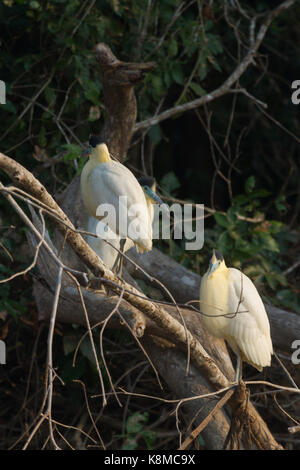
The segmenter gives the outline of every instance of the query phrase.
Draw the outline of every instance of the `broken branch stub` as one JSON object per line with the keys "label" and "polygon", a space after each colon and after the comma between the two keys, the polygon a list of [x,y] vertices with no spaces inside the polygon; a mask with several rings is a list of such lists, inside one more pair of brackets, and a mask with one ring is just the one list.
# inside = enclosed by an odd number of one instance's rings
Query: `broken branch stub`
{"label": "broken branch stub", "polygon": [[157,65],[153,62],[144,63],[124,62],[118,60],[109,47],[103,43],[99,43],[94,48],[96,58],[100,66],[101,76],[103,87],[103,96],[106,113],[106,117],[104,125],[101,131],[101,137],[105,140],[112,155],[122,162],[123,162],[127,153],[136,122],[137,112],[137,108],[134,87],[144,79],[146,73],[152,70]]}

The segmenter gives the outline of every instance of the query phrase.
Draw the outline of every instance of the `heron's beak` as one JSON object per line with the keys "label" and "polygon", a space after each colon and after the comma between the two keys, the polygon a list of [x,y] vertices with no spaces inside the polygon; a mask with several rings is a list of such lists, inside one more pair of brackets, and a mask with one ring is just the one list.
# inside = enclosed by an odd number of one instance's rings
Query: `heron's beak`
{"label": "heron's beak", "polygon": [[164,203],[162,200],[151,188],[147,187],[148,188],[144,188],[144,191],[147,197],[150,199],[151,203],[156,204],[163,205]]}
{"label": "heron's beak", "polygon": [[215,254],[215,250],[213,250],[213,254],[211,258],[210,262],[213,264],[217,263],[218,260]]}
{"label": "heron's beak", "polygon": [[83,150],[81,154],[80,153],[80,157],[90,157],[90,155],[92,151],[92,147],[90,144],[89,147],[87,149]]}
{"label": "heron's beak", "polygon": [[219,262],[215,254],[215,252],[213,249],[213,254],[210,260],[209,265],[209,269],[208,273],[209,275],[213,273],[219,266],[220,263]]}

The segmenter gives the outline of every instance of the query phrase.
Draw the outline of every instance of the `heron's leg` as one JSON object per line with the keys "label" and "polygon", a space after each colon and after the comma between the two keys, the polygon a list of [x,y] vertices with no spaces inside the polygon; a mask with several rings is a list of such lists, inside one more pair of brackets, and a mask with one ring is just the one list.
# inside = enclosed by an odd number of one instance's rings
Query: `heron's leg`
{"label": "heron's leg", "polygon": [[115,273],[120,276],[122,275],[123,260],[123,256],[125,244],[126,242],[126,238],[120,240],[120,252],[119,252],[112,269],[112,270],[117,272]]}
{"label": "heron's leg", "polygon": [[241,381],[242,375],[242,361],[240,351],[238,351],[237,356],[237,361],[236,370],[235,372],[234,383],[239,383]]}
{"label": "heron's leg", "polygon": [[120,249],[119,258],[120,256],[119,264],[118,268],[117,273],[119,276],[122,276],[123,260],[124,259],[123,255],[126,242],[126,238],[120,240]]}

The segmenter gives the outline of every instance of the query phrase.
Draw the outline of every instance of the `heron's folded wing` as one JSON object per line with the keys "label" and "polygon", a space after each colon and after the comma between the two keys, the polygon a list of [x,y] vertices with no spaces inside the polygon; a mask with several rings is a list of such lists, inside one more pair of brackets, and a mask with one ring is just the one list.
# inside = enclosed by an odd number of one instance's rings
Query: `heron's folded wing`
{"label": "heron's folded wing", "polygon": [[270,327],[267,315],[262,301],[254,285],[251,280],[237,269],[230,268],[229,297],[229,311],[233,314],[233,318],[229,319],[227,333],[234,339],[245,356],[253,363],[263,367],[270,364],[271,355],[273,351],[270,335]]}
{"label": "heron's folded wing", "polygon": [[140,230],[144,237],[152,240],[152,227],[149,215],[145,196],[142,188],[135,177],[130,170],[123,165],[117,162],[109,162],[97,166],[91,173],[89,179],[91,190],[98,204],[110,204],[115,210],[115,224],[112,217],[108,219],[110,227],[117,233],[126,238],[127,233],[123,233],[122,227],[129,226],[132,221],[137,220],[140,225]]}

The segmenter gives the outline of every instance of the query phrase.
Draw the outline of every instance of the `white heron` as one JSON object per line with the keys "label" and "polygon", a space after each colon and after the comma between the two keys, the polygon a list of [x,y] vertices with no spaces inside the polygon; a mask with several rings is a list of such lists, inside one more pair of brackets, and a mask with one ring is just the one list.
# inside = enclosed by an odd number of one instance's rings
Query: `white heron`
{"label": "white heron", "polygon": [[237,364],[234,382],[241,380],[242,361],[248,363],[260,371],[266,366],[270,366],[273,352],[269,321],[261,298],[254,284],[247,276],[237,269],[227,267],[221,253],[214,249],[211,255],[208,269],[202,278],[200,289],[200,306],[204,323],[209,333],[216,337],[225,339],[237,356]]}
{"label": "white heron", "polygon": [[[109,232],[106,224],[100,220],[90,215],[88,221],[87,232],[99,235],[96,237],[88,235],[86,240],[89,245],[98,255],[109,269],[119,272],[122,265],[118,250],[120,250],[121,241],[121,237],[110,230]],[[154,216],[153,198],[147,195],[156,191],[156,184],[154,178],[150,177],[142,177],[137,179],[144,191],[146,199],[149,216],[152,224]],[[127,238],[123,248],[123,254],[135,245],[131,239]],[[119,262],[120,266],[117,266]]]}
{"label": "white heron", "polygon": [[[111,160],[106,143],[97,136],[90,136],[90,145],[89,160],[84,167],[81,174],[81,193],[83,201],[89,213],[88,231],[98,233],[105,228],[108,232],[105,238],[122,252],[127,250],[135,245],[139,252],[150,251],[152,247],[152,232],[153,210],[152,203],[162,204],[161,199],[154,193],[155,185],[152,179],[144,179],[139,182],[130,170],[119,162]],[[118,257],[118,252],[107,243],[99,238],[89,236],[87,241],[94,250],[110,268],[116,268],[116,263],[120,264]]]}

